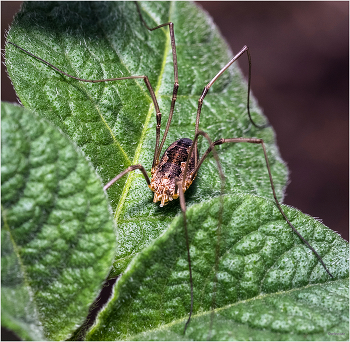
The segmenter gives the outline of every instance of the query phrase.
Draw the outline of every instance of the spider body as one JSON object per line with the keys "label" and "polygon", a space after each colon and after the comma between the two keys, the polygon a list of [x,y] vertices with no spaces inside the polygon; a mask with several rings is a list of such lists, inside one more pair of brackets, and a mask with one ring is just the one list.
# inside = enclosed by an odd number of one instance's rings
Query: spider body
{"label": "spider body", "polygon": [[[159,163],[151,171],[152,174],[151,183],[148,187],[155,193],[153,201],[154,203],[161,201],[160,207],[162,207],[170,201],[179,197],[179,189],[176,189],[176,180],[183,180],[186,163],[193,141],[187,138],[183,138],[176,141],[169,146],[164,153]],[[196,175],[192,179],[192,176],[195,170],[195,155],[193,150],[192,155],[189,160],[187,173],[184,180],[183,189],[184,193],[192,183]]]}

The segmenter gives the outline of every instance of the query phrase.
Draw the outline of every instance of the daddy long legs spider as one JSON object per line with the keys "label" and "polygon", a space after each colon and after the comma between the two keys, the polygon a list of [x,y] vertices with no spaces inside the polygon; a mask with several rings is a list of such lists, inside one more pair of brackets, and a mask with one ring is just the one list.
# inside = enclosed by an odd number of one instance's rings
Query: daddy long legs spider
{"label": "daddy long legs spider", "polygon": [[[139,14],[147,29],[151,31],[169,25],[174,66],[174,80],[173,97],[169,117],[163,137],[160,142],[160,134],[161,116],[155,93],[147,76],[129,76],[116,78],[95,80],[88,80],[69,75],[45,61],[23,49],[27,53],[33,57],[39,59],[57,71],[68,77],[74,78],[79,81],[93,83],[114,81],[118,81],[128,79],[143,79],[150,93],[156,112],[157,121],[156,136],[156,143],[153,160],[152,169],[152,179],[150,180],[146,171],[142,165],[133,165],[128,168],[106,184],[105,189],[129,172],[137,169],[141,170],[151,190],[155,192],[154,199],[155,202],[160,201],[162,206],[173,199],[180,197],[180,202],[184,217],[186,228],[186,207],[184,197],[184,193],[189,187],[196,176],[199,169],[205,159],[211,151],[213,152],[218,166],[222,180],[223,176],[214,146],[226,143],[242,143],[261,144],[266,163],[272,190],[277,205],[282,214],[293,229],[296,230],[290,223],[280,207],[279,202],[276,196],[265,147],[262,139],[246,138],[225,138],[217,140],[212,143],[207,134],[199,130],[199,120],[203,101],[209,90],[216,80],[228,69],[231,64],[243,54],[247,53],[250,62],[250,57],[248,48],[244,46],[241,51],[230,60],[207,85],[199,99],[195,129],[193,141],[187,138],[182,138],[174,143],[167,149],[162,158],[160,156],[170,125],[175,106],[179,84],[178,80],[177,67],[176,50],[173,23],[166,23],[150,29]],[[201,135],[208,139],[210,147],[200,159],[196,147],[198,138]],[[249,99],[250,77],[249,75],[247,108],[249,113]],[[304,239],[304,241],[316,254],[324,266],[322,260],[309,244]],[[251,123],[255,125],[254,121],[250,119]],[[192,285],[192,279],[190,278],[191,287]],[[11,43],[19,48],[16,44]]]}

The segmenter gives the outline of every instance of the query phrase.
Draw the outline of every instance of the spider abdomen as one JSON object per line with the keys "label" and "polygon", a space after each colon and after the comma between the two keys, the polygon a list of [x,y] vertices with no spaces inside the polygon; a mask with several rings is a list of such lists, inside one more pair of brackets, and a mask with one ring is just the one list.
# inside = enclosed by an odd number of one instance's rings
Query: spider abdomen
{"label": "spider abdomen", "polygon": [[[186,163],[190,150],[192,144],[192,140],[187,138],[182,138],[171,144],[164,153],[160,161],[152,172],[152,176],[150,188],[154,193],[154,203],[161,201],[161,207],[179,196],[179,189],[175,194],[175,181],[184,179],[183,178]],[[195,169],[195,155],[193,150],[188,166],[183,189],[184,193],[189,188],[194,178],[192,180],[191,178]]]}

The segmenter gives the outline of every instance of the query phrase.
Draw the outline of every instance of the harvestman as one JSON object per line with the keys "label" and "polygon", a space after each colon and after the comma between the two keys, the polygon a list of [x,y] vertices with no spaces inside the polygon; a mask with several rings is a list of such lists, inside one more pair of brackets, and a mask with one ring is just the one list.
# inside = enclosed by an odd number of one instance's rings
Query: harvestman
{"label": "harvestman", "polygon": [[[255,127],[260,128],[267,127],[255,124],[251,117],[249,105],[250,101],[251,59],[248,47],[244,46],[217,74],[204,88],[198,102],[194,139],[183,138],[176,141],[167,148],[159,161],[159,157],[168,133],[174,110],[179,86],[176,49],[173,22],[168,22],[150,29],[143,18],[139,6],[135,1],[141,21],[148,30],[152,31],[169,25],[174,71],[174,84],[169,116],[163,136],[160,143],[161,112],[153,89],[147,76],[131,76],[97,80],[88,80],[69,75],[46,61],[25,50],[12,42],[8,42],[33,57],[39,60],[65,76],[84,82],[96,83],[132,79],[143,79],[151,96],[156,112],[156,140],[154,156],[151,171],[152,178],[150,179],[144,167],[140,164],[130,166],[110,181],[104,186],[105,190],[126,174],[137,169],[141,171],[149,187],[154,193],[153,203],[160,201],[162,207],[174,199],[179,198],[184,220],[191,290],[191,306],[189,316],[184,329],[184,333],[191,318],[193,307],[193,287],[191,263],[186,218],[186,207],[184,193],[190,186],[195,178],[200,167],[208,155],[212,151],[217,164],[223,189],[224,177],[219,161],[215,146],[227,143],[247,143],[260,144],[263,150],[271,187],[276,204],[281,214],[292,229],[299,237],[314,253],[328,274],[333,278],[320,256],[314,249],[300,234],[288,219],[281,207],[276,195],[268,159],[263,139],[247,138],[236,138],[220,139],[213,142],[205,132],[198,130],[201,111],[203,101],[210,88],[219,77],[241,56],[246,52],[248,59],[249,66],[248,83],[247,110],[250,121]],[[202,157],[198,158],[197,142],[200,134],[209,141],[209,147]]]}

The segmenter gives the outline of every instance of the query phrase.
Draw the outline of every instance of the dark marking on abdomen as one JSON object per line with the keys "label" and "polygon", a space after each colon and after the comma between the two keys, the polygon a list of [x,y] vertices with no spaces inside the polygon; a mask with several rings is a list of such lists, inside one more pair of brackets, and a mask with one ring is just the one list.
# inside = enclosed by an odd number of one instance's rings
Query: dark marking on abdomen
{"label": "dark marking on abdomen", "polygon": [[[183,138],[177,141],[176,141],[170,145],[164,153],[157,168],[159,173],[163,175],[163,176],[167,175],[171,178],[175,178],[181,175],[181,163],[187,162],[188,155],[192,144],[192,140],[187,138]],[[191,174],[194,170],[195,163],[194,156],[194,152],[193,150],[192,157],[190,160],[188,170],[188,174]]]}

